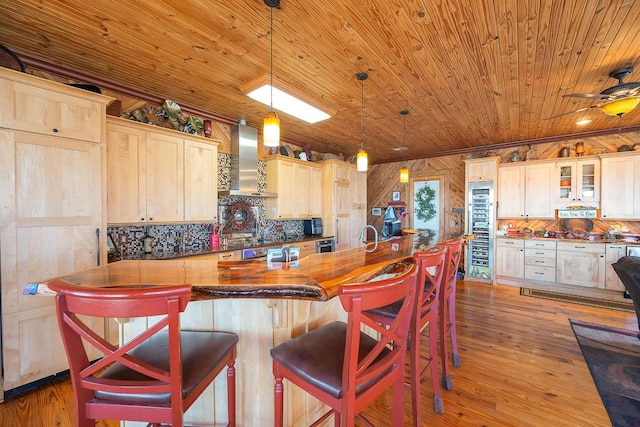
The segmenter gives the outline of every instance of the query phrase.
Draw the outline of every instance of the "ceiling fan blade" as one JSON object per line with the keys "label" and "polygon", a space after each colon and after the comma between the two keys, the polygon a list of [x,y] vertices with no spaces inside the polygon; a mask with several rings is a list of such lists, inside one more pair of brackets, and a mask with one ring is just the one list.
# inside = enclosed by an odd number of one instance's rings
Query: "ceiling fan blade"
{"label": "ceiling fan blade", "polygon": [[588,109],[597,107],[597,105],[595,106],[587,107],[564,113],[557,115],[545,118],[542,120],[548,120],[563,116],[588,110]]}
{"label": "ceiling fan blade", "polygon": [[571,94],[563,95],[563,97],[576,97],[580,98],[599,99],[604,99],[609,97],[609,95],[600,94],[582,93],[574,93],[576,94]]}

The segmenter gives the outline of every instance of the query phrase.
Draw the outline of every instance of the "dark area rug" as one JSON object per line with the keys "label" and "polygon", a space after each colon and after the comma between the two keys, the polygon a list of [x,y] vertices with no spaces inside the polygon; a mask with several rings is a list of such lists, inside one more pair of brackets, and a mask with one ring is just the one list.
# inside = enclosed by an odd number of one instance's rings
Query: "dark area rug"
{"label": "dark area rug", "polygon": [[564,302],[573,303],[617,310],[633,312],[634,310],[633,302],[629,299],[628,302],[620,301],[611,301],[598,298],[594,298],[567,294],[563,293],[527,288],[520,288],[520,295],[546,299]]}
{"label": "dark area rug", "polygon": [[614,427],[623,427],[640,426],[640,340],[637,336],[638,332],[616,328],[569,319],[585,360],[588,366],[604,405]]}

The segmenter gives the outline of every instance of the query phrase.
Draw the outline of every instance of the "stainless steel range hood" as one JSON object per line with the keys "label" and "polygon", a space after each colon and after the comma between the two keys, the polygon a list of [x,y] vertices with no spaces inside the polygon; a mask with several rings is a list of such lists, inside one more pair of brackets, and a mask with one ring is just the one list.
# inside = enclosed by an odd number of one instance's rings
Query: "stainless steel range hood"
{"label": "stainless steel range hood", "polygon": [[217,192],[219,196],[234,196],[257,197],[277,197],[277,193],[258,192],[258,161],[257,157],[258,149],[258,140],[257,129],[250,127],[242,121],[232,127],[230,136],[231,152],[230,189]]}

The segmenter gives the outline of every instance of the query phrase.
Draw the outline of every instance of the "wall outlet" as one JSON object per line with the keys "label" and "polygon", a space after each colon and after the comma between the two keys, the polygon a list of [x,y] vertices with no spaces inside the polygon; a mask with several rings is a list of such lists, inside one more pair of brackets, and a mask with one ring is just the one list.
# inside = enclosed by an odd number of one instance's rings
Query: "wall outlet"
{"label": "wall outlet", "polygon": [[120,244],[126,244],[128,242],[128,238],[127,234],[120,234]]}

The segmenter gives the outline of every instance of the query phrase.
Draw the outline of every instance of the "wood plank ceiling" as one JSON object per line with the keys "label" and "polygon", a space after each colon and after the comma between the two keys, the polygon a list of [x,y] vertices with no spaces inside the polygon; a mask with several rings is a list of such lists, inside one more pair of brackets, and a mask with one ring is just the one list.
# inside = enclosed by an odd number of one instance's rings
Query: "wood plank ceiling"
{"label": "wood plank ceiling", "polygon": [[[640,1],[472,0],[312,0],[281,0],[281,9],[273,9],[273,78],[287,83],[336,114],[328,120],[311,125],[280,112],[283,140],[297,145],[310,144],[313,150],[354,155],[361,142],[361,83],[355,75],[364,71],[370,75],[364,83],[364,144],[373,164],[401,160],[403,153],[391,149],[403,145],[403,109],[409,109],[406,134],[407,158],[419,158],[522,141],[538,141],[563,135],[640,126],[640,108],[620,118],[610,118],[596,108],[550,120],[542,119],[597,104],[598,100],[562,96],[572,93],[597,93],[618,83],[607,74],[621,67],[636,67],[624,82],[640,81]],[[0,20],[0,43],[18,53],[38,58],[211,113],[232,123],[241,119],[258,128],[269,108],[242,95],[240,86],[270,71],[270,10],[262,0],[196,0],[78,1],[4,0]],[[585,116],[593,121],[582,128],[574,123]]]}

